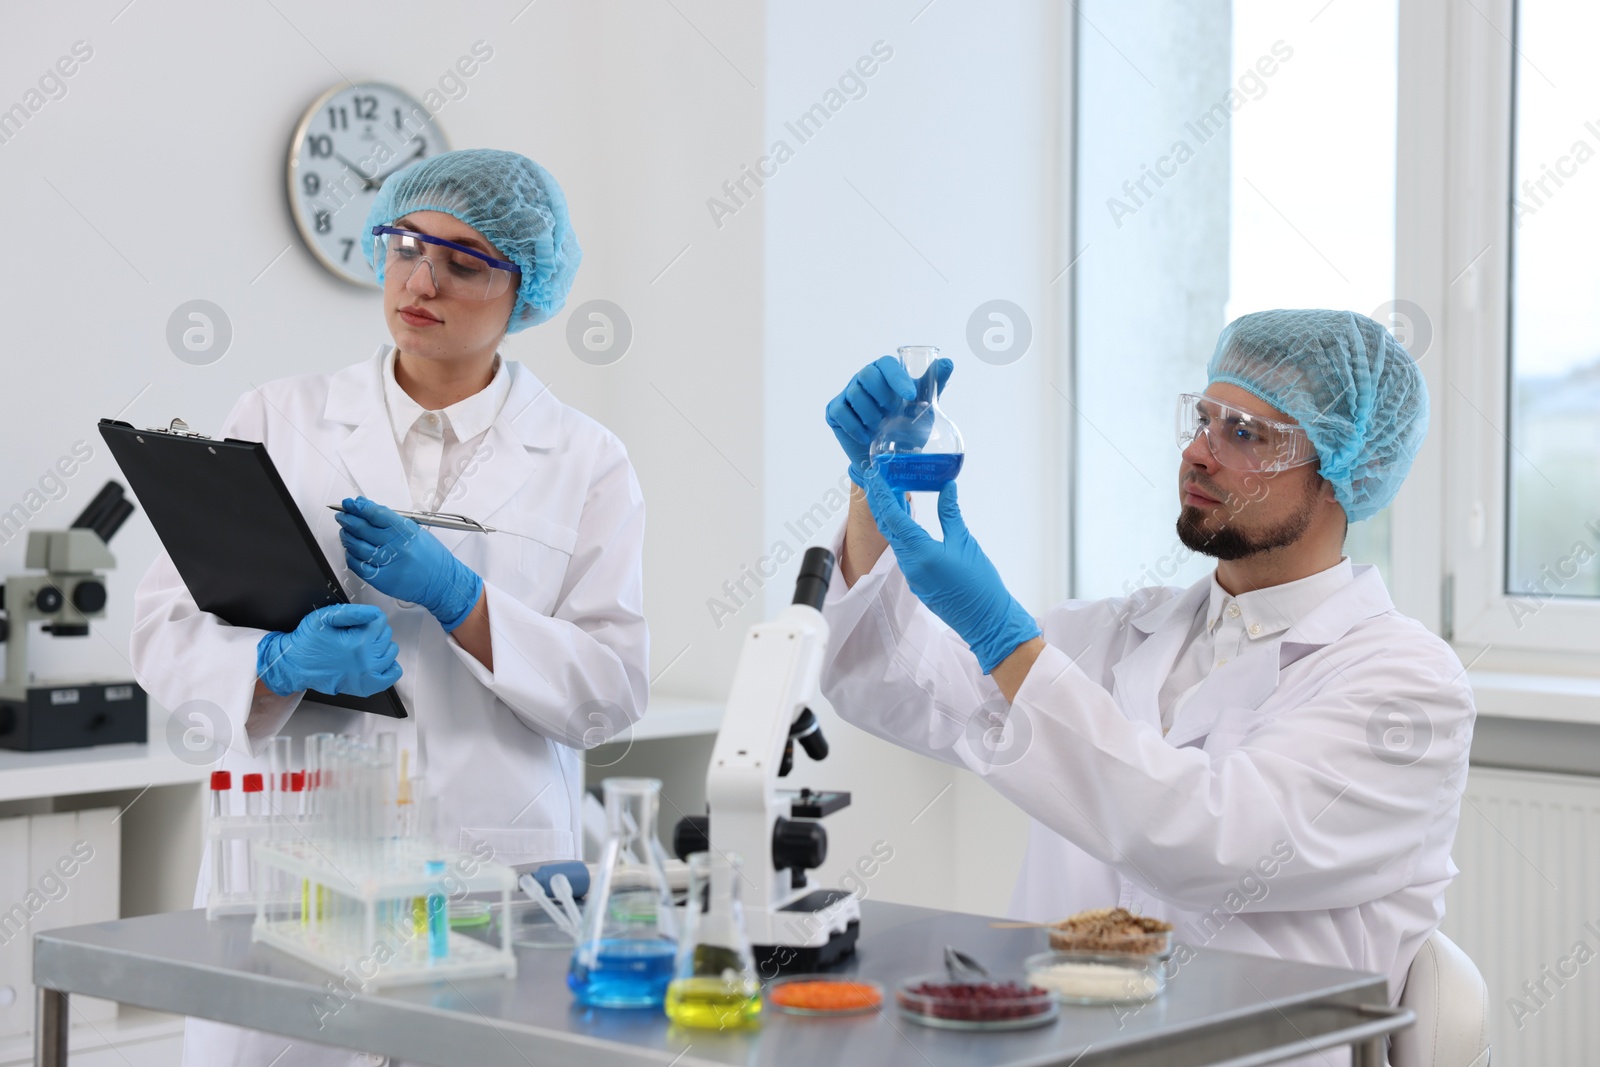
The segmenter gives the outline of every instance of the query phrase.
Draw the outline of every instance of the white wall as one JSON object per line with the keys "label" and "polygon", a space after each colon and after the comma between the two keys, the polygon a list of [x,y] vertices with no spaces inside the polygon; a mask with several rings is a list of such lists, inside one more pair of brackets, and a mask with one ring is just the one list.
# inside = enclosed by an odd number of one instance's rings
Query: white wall
{"label": "white wall", "polygon": [[[963,432],[969,454],[960,481],[966,520],[1023,604],[1038,612],[1050,601],[1060,547],[1050,521],[1059,456],[1051,437],[1066,404],[1048,383],[1065,383],[1059,349],[1049,332],[1052,280],[1061,269],[1050,180],[1060,146],[1059,81],[1065,59],[1055,4],[854,4],[837,1],[810,5],[769,4],[765,152],[784,140],[795,152],[756,195],[766,214],[765,545],[801,546],[788,525],[836,488],[845,463],[820,414],[860,366],[907,343],[936,344],[957,363],[944,406]],[[880,839],[895,848],[895,858],[872,883],[872,892],[893,899],[994,912],[1004,909],[1018,862],[1025,819],[984,785],[880,742],[828,715],[823,721],[835,753],[815,770],[800,762],[808,783],[853,790],[856,807],[830,819],[829,883]],[[997,297],[1020,304],[1034,324],[1034,344],[1023,358],[1004,367],[978,360],[966,342],[967,319],[980,304]],[[788,126],[818,102],[880,41],[877,71],[803,144]],[[797,559],[765,586],[769,613],[790,598]],[[835,497],[836,517],[814,544],[831,537],[844,510]],[[958,871],[986,872],[981,880],[958,878]],[[930,498],[919,503],[923,519],[933,516]]]}

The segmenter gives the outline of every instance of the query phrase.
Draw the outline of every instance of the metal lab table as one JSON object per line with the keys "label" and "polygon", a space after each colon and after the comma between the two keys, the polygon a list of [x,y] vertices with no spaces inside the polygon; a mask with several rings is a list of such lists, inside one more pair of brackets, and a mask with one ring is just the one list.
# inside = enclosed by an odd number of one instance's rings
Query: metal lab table
{"label": "metal lab table", "polygon": [[891,994],[898,979],[941,969],[943,946],[954,944],[1002,974],[1045,945],[1042,930],[992,930],[989,918],[871,901],[862,904],[862,938],[851,970],[886,986],[884,1011],[841,1019],[796,1018],[770,1009],[757,1032],[729,1033],[681,1030],[656,1012],[582,1009],[574,1004],[564,982],[569,952],[519,948],[517,978],[432,983],[358,995],[329,1017],[325,973],[251,940],[249,917],[208,921],[200,910],[51,930],[35,936],[34,981],[39,988],[35,1065],[57,1067],[66,1062],[67,995],[76,992],[170,1013],[204,1017],[299,1039],[448,1067],[558,1067],[565,1064],[599,1067],[747,1065],[753,1067],[808,1067],[829,1063],[900,1067],[1158,1067],[1267,1064],[1315,1049],[1351,1045],[1355,1067],[1383,1067],[1385,1036],[1413,1022],[1413,1012],[1388,1007],[1385,980],[1378,975],[1201,949],[1174,974],[1164,995],[1142,1007],[1063,1007],[1058,1019],[1037,1029],[981,1033],[929,1029],[900,1016]]}

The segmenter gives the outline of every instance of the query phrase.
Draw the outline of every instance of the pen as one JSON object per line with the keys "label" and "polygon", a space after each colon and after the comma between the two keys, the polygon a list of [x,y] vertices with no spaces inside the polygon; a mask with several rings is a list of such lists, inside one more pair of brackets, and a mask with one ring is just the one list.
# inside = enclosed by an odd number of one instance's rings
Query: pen
{"label": "pen", "polygon": [[[410,519],[421,525],[438,527],[448,529],[487,533],[499,531],[495,528],[486,526],[470,518],[458,514],[417,512],[392,509],[396,514]],[[331,510],[345,514],[345,509],[338,505],[327,505]]]}

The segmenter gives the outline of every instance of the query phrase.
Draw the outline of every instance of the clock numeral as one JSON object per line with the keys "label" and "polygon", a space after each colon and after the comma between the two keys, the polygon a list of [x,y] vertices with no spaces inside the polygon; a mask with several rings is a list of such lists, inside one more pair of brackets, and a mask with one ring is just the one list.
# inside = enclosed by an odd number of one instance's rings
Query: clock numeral
{"label": "clock numeral", "polygon": [[394,126],[397,131],[403,128],[401,108],[397,107],[394,110]]}
{"label": "clock numeral", "polygon": [[318,209],[315,213],[315,223],[314,228],[316,232],[321,233],[331,232],[331,213],[327,211]]}
{"label": "clock numeral", "polygon": [[320,177],[316,172],[307,172],[303,178],[303,187],[307,196],[316,196],[320,191],[321,184]]}
{"label": "clock numeral", "polygon": [[333,143],[331,137],[325,134],[308,134],[307,139],[307,147],[311,157],[331,157],[333,153]]}
{"label": "clock numeral", "polygon": [[343,106],[331,106],[327,109],[331,130],[348,129],[348,118],[346,110]]}
{"label": "clock numeral", "polygon": [[352,98],[352,103],[358,120],[371,121],[377,119],[379,103],[375,96],[363,95]]}
{"label": "clock numeral", "polygon": [[340,240],[344,247],[344,253],[342,257],[342,262],[348,263],[355,241],[350,238],[344,238]]}

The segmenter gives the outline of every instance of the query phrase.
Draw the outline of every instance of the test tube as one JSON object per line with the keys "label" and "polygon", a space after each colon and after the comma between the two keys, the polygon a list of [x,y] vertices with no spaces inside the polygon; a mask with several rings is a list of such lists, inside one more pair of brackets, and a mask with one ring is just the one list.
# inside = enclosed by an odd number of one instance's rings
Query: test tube
{"label": "test tube", "polygon": [[255,818],[262,816],[262,795],[264,788],[263,774],[257,773],[246,773],[242,779],[242,786],[245,802],[245,816]]}
{"label": "test tube", "polygon": [[289,776],[292,764],[292,737],[280,735],[272,738],[269,751],[269,776],[266,797],[267,815],[272,824],[268,837],[276,838],[285,835],[283,822],[290,814],[288,807]]}
{"label": "test tube", "polygon": [[400,836],[409,838],[413,836],[415,808],[413,802],[412,785],[409,773],[409,749],[402,749],[400,753],[398,776],[396,786],[396,805]]}
{"label": "test tube", "polygon": [[[427,898],[428,946],[430,962],[446,959],[448,952],[448,920],[446,902],[441,883],[437,888],[430,891]],[[427,876],[442,878],[445,872],[445,863],[441,860],[430,860],[425,862]]]}
{"label": "test tube", "polygon": [[231,788],[231,772],[224,770],[217,770],[212,772],[210,779],[211,798],[210,813],[211,817],[216,818],[228,816],[228,801]]}
{"label": "test tube", "polygon": [[397,790],[395,776],[397,741],[393,731],[380,731],[377,736],[376,786],[378,791],[378,817],[376,827],[384,856],[390,853],[390,842],[397,832],[396,824]]}
{"label": "test tube", "polygon": [[[212,872],[211,894],[219,898],[226,895],[229,881],[228,874],[231,858],[231,842],[219,833],[210,837]],[[226,770],[214,770],[210,777],[211,801],[209,810],[211,819],[223,819],[229,815],[229,803],[231,795],[231,773]]]}
{"label": "test tube", "polygon": [[[303,804],[306,817],[305,834],[319,840],[325,840],[327,832],[326,797],[328,782],[324,761],[331,752],[329,745],[333,738],[331,733],[322,732],[306,736],[304,744],[305,786],[306,791]],[[320,938],[324,918],[325,892],[321,883],[308,879],[301,879],[301,917],[303,926],[315,928],[314,936]]]}
{"label": "test tube", "polygon": [[305,765],[307,773],[307,800],[308,814],[322,815],[321,805],[322,775],[322,754],[325,746],[335,736],[330,733],[317,733],[307,737],[305,743]]}
{"label": "test tube", "polygon": [[[259,819],[262,815],[264,782],[262,773],[247,773],[242,776],[242,788],[245,804],[245,814],[248,819]],[[250,893],[252,889],[252,876],[249,839],[240,840],[239,860],[242,873],[242,884],[238,887],[240,892]]]}

